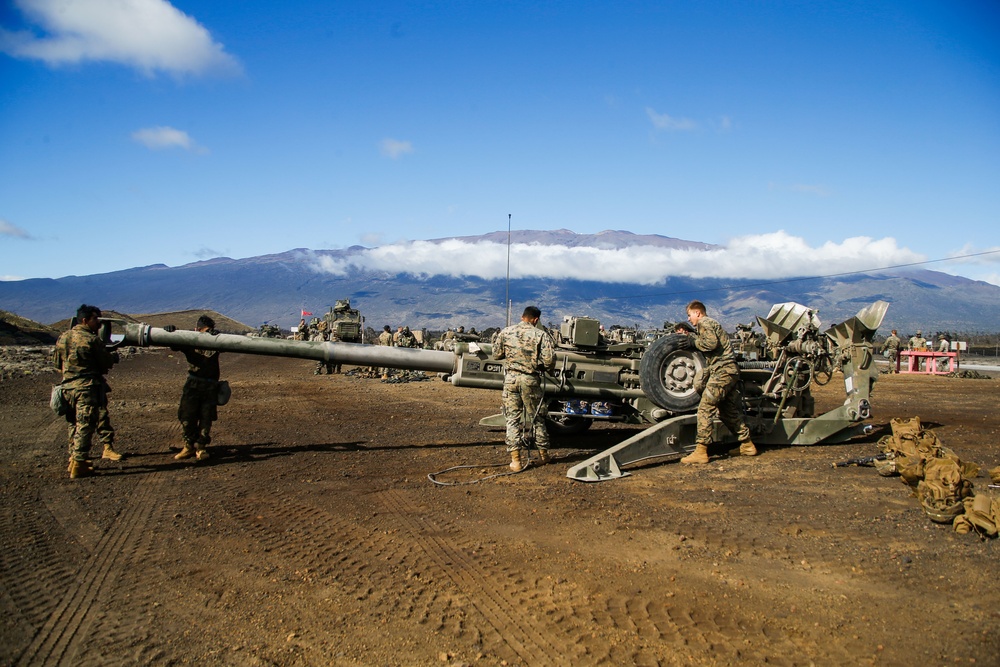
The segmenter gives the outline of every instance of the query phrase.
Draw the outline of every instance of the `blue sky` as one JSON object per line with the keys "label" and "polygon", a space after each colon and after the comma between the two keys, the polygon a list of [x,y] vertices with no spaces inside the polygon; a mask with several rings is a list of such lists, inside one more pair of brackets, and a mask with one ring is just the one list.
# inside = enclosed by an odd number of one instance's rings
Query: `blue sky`
{"label": "blue sky", "polygon": [[16,0],[0,4],[0,277],[8,279],[86,275],[158,263],[174,266],[219,256],[241,258],[301,248],[382,247],[368,259],[402,270],[480,274],[499,265],[502,248],[455,248],[446,253],[417,241],[506,230],[509,215],[513,229],[625,230],[719,244],[718,253],[592,257],[518,250],[512,275],[567,276],[587,261],[610,280],[633,280],[644,264],[668,273],[759,278],[835,273],[982,253],[974,259],[931,263],[926,267],[1000,284],[1000,6],[993,1],[781,2],[362,2],[310,1]]}

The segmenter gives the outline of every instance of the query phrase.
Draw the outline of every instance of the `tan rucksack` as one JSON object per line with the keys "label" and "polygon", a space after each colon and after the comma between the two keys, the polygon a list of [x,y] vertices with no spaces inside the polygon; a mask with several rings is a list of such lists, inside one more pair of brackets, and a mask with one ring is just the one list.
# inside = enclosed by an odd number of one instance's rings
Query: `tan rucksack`
{"label": "tan rucksack", "polygon": [[879,440],[879,447],[886,455],[886,462],[877,468],[882,475],[898,474],[914,491],[924,510],[931,520],[940,523],[953,523],[956,517],[966,511],[963,501],[973,495],[973,486],[970,479],[978,475],[979,465],[969,462],[962,462],[955,452],[941,443],[934,432],[922,428],[918,416],[907,419],[893,419],[890,423],[892,434]]}
{"label": "tan rucksack", "polygon": [[964,503],[964,514],[955,517],[953,524],[956,532],[964,534],[974,531],[983,537],[996,537],[1000,531],[1000,499],[996,498],[990,494],[979,494],[972,498],[965,498]]}

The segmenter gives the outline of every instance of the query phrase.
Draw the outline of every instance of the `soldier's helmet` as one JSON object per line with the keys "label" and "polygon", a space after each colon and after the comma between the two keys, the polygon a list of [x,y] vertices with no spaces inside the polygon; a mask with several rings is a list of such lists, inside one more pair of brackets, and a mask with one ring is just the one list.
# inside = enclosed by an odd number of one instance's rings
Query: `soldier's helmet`
{"label": "soldier's helmet", "polygon": [[458,333],[463,333],[464,331],[464,326],[459,326],[457,330]]}
{"label": "soldier's helmet", "polygon": [[411,332],[409,327],[407,326],[403,328],[403,333],[406,334],[410,334]]}
{"label": "soldier's helmet", "polygon": [[916,333],[917,336],[922,336],[922,332],[921,330],[917,330]]}

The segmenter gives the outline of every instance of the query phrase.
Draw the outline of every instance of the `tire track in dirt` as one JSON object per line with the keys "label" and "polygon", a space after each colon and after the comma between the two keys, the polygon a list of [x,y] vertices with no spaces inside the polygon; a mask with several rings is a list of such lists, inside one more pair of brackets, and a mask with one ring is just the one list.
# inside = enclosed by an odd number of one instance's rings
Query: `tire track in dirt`
{"label": "tire track in dirt", "polygon": [[[81,641],[77,651],[78,667],[99,667],[111,663],[144,665],[171,664],[169,651],[163,645],[172,638],[153,625],[160,614],[172,614],[173,610],[160,609],[164,588],[170,583],[155,579],[147,564],[154,562],[157,551],[154,544],[164,539],[164,534],[155,529],[142,531],[137,536],[131,558],[132,567],[121,568],[114,580],[114,589],[104,598],[100,609],[92,609],[89,630]],[[154,506],[147,520],[149,526],[162,526],[165,509],[177,495],[174,484],[160,484],[151,493],[155,492]],[[157,574],[163,571],[156,567]]]}
{"label": "tire track in dirt", "polygon": [[[586,589],[563,579],[539,576],[526,580],[521,572],[493,566],[470,555],[475,548],[462,546],[462,532],[441,516],[435,515],[433,519],[405,499],[403,491],[382,491],[383,504],[399,516],[402,510],[415,542],[432,554],[442,571],[446,572],[525,664],[570,664],[575,665],[622,664],[657,665],[674,653],[672,646],[683,647],[690,656],[703,652],[740,658],[743,634],[734,621],[715,617],[700,610],[693,599],[687,605],[678,599],[669,606],[643,595],[624,595],[617,591],[608,593],[598,580],[586,582]],[[619,645],[632,646],[625,638],[640,636],[649,647],[641,649],[624,649]]]}
{"label": "tire track in dirt", "polygon": [[254,497],[253,504],[230,502],[223,509],[253,536],[262,550],[273,554],[282,567],[294,569],[297,576],[305,580],[334,584],[342,596],[364,603],[369,613],[430,626],[429,631],[461,636],[470,631],[465,622],[465,613],[447,591],[435,590],[433,582],[445,579],[444,573],[428,574],[429,566],[409,542],[398,538],[399,528],[393,522],[373,513],[368,498],[359,498],[355,504],[339,499],[336,515],[278,492]]}
{"label": "tire track in dirt", "polygon": [[452,540],[444,537],[445,533],[415,507],[400,490],[389,490],[380,494],[384,506],[402,520],[418,545],[426,552],[438,567],[476,608],[496,633],[525,664],[566,664],[568,653],[575,653],[574,644],[567,640],[564,645],[557,646],[531,623],[523,621],[523,606],[532,591],[522,588],[512,591],[487,573],[476,560],[470,557]]}
{"label": "tire track in dirt", "polygon": [[[69,539],[57,542],[50,537],[51,524],[58,521],[59,513],[50,504],[60,498],[72,504],[68,496],[57,487],[48,487],[39,492],[44,504],[36,502],[24,503],[18,508],[6,502],[0,516],[0,534],[16,540],[0,550],[0,580],[4,582],[5,593],[13,603],[11,608],[26,628],[25,640],[44,623],[61,599],[61,592],[73,584],[76,571],[66,563],[76,557],[81,557],[90,551],[88,540],[77,540],[66,530]],[[65,441],[66,423],[47,411],[41,412],[17,433],[7,433],[16,440],[25,441],[27,446],[13,448],[9,456],[13,469],[22,463],[35,467],[32,461],[41,458]],[[3,651],[13,660],[26,646],[10,646]],[[3,484],[6,491],[19,482],[12,479]],[[84,530],[89,534],[98,532],[96,526],[88,525],[94,531]]]}
{"label": "tire track in dirt", "polygon": [[[434,559],[440,570],[446,573],[523,663],[584,665],[615,664],[657,665],[677,661],[680,653],[690,660],[706,655],[734,660],[753,658],[775,662],[775,655],[806,655],[806,650],[787,641],[768,639],[763,646],[752,647],[751,637],[763,638],[764,626],[750,627],[712,609],[710,605],[680,594],[668,603],[641,594],[627,595],[602,585],[600,581],[587,582],[587,590],[563,580],[539,576],[526,580],[521,572],[492,566],[473,556],[474,547],[462,545],[462,532],[439,514],[432,518],[407,500],[403,491],[392,490],[379,493],[385,506],[407,524],[415,542]],[[638,636],[643,640],[639,649],[628,638]]]}
{"label": "tire track in dirt", "polygon": [[77,664],[76,653],[92,621],[91,613],[111,582],[111,573],[121,568],[134,557],[142,529],[149,524],[156,491],[163,481],[161,476],[149,475],[140,483],[132,500],[125,511],[102,537],[95,550],[79,570],[60,600],[18,660],[19,665],[50,665]]}
{"label": "tire track in dirt", "polygon": [[[510,642],[512,629],[523,625],[520,612],[498,589],[497,583],[484,576],[463,552],[411,518],[415,511],[400,493],[382,491],[377,495],[388,512],[373,512],[370,497],[358,499],[357,504],[338,506],[337,516],[315,506],[303,504],[286,495],[266,494],[256,498],[254,505],[232,503],[224,509],[249,529],[265,551],[274,551],[285,566],[298,568],[297,573],[307,572],[307,577],[335,582],[344,594],[365,604],[369,614],[387,616],[428,626],[430,632],[466,638],[470,644],[489,646],[505,659],[534,664],[566,664],[563,655],[535,629],[519,632]],[[405,537],[398,534],[402,527]]]}
{"label": "tire track in dirt", "polygon": [[65,561],[47,539],[47,531],[38,523],[49,517],[42,517],[36,512],[26,512],[19,513],[16,518],[7,512],[0,514],[0,530],[4,535],[17,536],[17,544],[0,550],[0,572],[3,576],[5,590],[12,600],[17,611],[33,629],[43,624],[58,603],[59,598],[58,591],[70,585],[74,578],[74,572],[66,566]]}

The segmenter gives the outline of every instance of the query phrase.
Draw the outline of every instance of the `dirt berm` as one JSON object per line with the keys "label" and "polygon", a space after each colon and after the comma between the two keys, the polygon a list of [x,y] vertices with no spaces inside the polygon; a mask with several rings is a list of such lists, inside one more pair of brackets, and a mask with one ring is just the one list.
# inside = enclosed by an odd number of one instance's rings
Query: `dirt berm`
{"label": "dirt berm", "polygon": [[[181,442],[175,411],[186,369],[181,356],[165,350],[131,357],[111,371],[112,416],[125,462],[95,461],[96,477],[68,480],[65,424],[48,411],[47,398],[55,374],[39,373],[0,382],[0,536],[0,663],[22,665],[678,665],[682,664],[877,665],[1000,664],[1000,555],[997,544],[930,522],[899,478],[880,478],[872,468],[831,468],[834,461],[876,453],[876,442],[891,418],[918,416],[963,458],[989,468],[1000,464],[1000,381],[883,375],[873,396],[875,434],[849,444],[768,449],[755,459],[716,453],[709,465],[689,467],[668,460],[646,463],[621,480],[593,485],[567,479],[567,467],[625,438],[634,428],[603,426],[557,445],[555,464],[475,484],[437,487],[426,475],[461,464],[473,466],[440,476],[443,480],[466,481],[505,471],[502,433],[478,427],[478,418],[498,411],[499,394],[433,381],[392,385],[345,375],[314,376],[312,362],[223,354],[223,374],[233,385],[233,400],[221,409],[208,462],[176,462],[168,448]],[[817,394],[823,411],[844,400],[836,380]],[[987,477],[975,479],[977,491],[986,492]]]}

